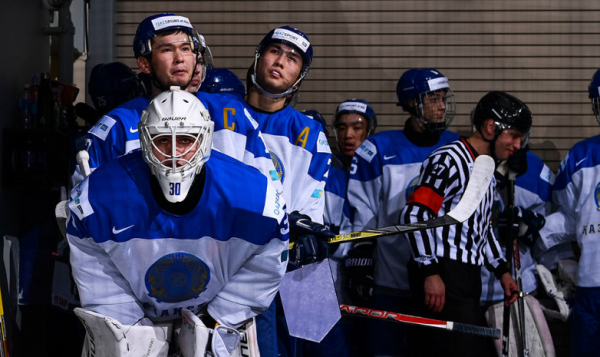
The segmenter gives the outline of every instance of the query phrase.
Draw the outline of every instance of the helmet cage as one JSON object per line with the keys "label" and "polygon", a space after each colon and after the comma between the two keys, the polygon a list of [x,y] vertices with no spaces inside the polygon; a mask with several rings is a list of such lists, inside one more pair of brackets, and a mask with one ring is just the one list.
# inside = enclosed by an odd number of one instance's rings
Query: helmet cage
{"label": "helmet cage", "polygon": [[[415,98],[414,112],[411,113],[422,126],[429,132],[441,132],[447,129],[451,124],[456,114],[456,105],[454,93],[448,86],[447,88],[435,91],[427,92],[417,95]],[[425,111],[425,101],[440,101],[439,93],[443,93],[443,97],[441,99],[445,108],[443,118],[439,121],[429,121],[425,119],[426,114]]]}

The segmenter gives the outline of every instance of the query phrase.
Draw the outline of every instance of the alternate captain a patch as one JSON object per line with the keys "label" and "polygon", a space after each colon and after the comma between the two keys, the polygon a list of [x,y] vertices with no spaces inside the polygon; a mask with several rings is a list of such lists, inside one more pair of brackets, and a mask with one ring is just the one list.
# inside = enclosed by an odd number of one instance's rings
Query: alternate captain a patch
{"label": "alternate captain a patch", "polygon": [[182,252],[176,252],[164,256],[158,259],[155,263],[151,265],[145,275],[145,284],[149,295],[159,302],[172,303],[179,302],[196,298],[204,291],[205,291],[210,280],[210,272],[207,265],[200,259],[194,255]]}
{"label": "alternate captain a patch", "polygon": [[281,183],[285,182],[284,181],[285,175],[284,166],[282,162],[278,156],[274,153],[270,152],[271,159],[272,161],[276,171],[280,179]]}

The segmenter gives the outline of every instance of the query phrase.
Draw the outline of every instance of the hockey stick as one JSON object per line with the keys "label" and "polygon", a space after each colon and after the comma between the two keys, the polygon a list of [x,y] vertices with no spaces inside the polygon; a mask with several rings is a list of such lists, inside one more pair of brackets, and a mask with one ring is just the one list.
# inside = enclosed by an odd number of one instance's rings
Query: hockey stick
{"label": "hockey stick", "polygon": [[83,175],[84,178],[90,175],[91,174],[91,170],[89,165],[89,161],[90,157],[88,152],[84,150],[80,150],[76,155],[76,160],[79,165],[80,165]]}
{"label": "hockey stick", "polygon": [[2,298],[1,290],[0,292],[0,329],[2,346],[0,348],[0,357],[7,357],[9,356],[8,351],[8,342],[6,338],[6,327]]}
{"label": "hockey stick", "polygon": [[[494,174],[495,166],[494,160],[489,156],[485,155],[481,155],[476,158],[472,173],[462,198],[454,208],[444,216],[425,221],[402,225],[396,225],[370,230],[341,234],[329,239],[327,243],[332,244],[377,238],[402,233],[408,233],[420,230],[434,228],[456,224],[463,222],[471,217],[483,199],[487,191]],[[289,244],[289,249],[292,249],[294,242]]]}
{"label": "hockey stick", "polygon": [[[525,320],[525,306],[524,295],[519,292],[523,292],[522,281],[521,266],[519,248],[517,239],[513,233],[513,228],[515,224],[514,210],[515,204],[514,189],[515,191],[515,182],[514,178],[509,178],[507,186],[507,198],[508,204],[507,209],[509,213],[507,223],[506,252],[506,259],[510,267],[510,272],[514,274],[519,291],[517,303],[518,313],[518,320],[514,323],[520,325],[521,336],[523,349],[522,353],[523,357],[529,357],[529,349],[526,331]],[[509,344],[510,326],[510,322],[511,316],[510,312],[511,306],[505,306],[503,314],[503,324],[502,357],[508,357],[510,348]]]}
{"label": "hockey stick", "polygon": [[445,329],[451,331],[486,337],[490,337],[496,339],[500,339],[500,330],[494,328],[478,326],[469,324],[445,321],[408,315],[398,313],[353,306],[351,305],[339,304],[341,312],[347,315],[369,318],[397,322],[434,328]]}

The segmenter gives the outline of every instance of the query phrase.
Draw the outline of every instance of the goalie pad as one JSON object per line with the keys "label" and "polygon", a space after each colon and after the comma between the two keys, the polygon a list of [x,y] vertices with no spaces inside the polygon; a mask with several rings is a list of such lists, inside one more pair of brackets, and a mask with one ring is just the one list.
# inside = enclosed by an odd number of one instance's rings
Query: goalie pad
{"label": "goalie pad", "polygon": [[[199,317],[189,310],[183,308],[182,313],[182,324],[177,341],[180,352],[183,357],[203,357],[207,356],[224,357],[232,356],[232,353],[238,349],[242,335],[235,329],[222,325],[218,325],[213,329],[206,327]],[[210,349],[206,348],[210,345]]]}
{"label": "goalie pad", "polygon": [[[534,357],[555,357],[556,355],[553,342],[550,331],[539,303],[533,296],[529,295],[524,297],[525,303],[525,320],[529,351],[529,356]],[[521,329],[518,325],[518,310],[515,303],[511,307],[511,311],[509,341],[509,357],[514,357],[521,356],[523,351],[522,341],[521,337],[522,333]],[[504,303],[500,302],[489,307],[485,313],[485,317],[489,326],[502,330],[503,324]],[[498,356],[502,357],[502,338],[494,341]]]}
{"label": "goalie pad", "polygon": [[563,292],[558,290],[555,283],[553,275],[545,266],[538,264],[536,268],[544,289],[549,297],[553,298],[558,308],[558,311],[543,306],[541,307],[545,315],[549,318],[559,320],[565,322],[567,321],[570,313],[569,307],[564,297]]}
{"label": "goalie pad", "polygon": [[167,337],[169,332],[168,326],[154,326],[150,320],[145,317],[133,325],[122,325],[120,322],[113,318],[80,308],[75,308],[74,311],[83,324],[86,330],[86,336],[81,357],[132,357],[136,356],[159,357],[167,357],[169,345]]}

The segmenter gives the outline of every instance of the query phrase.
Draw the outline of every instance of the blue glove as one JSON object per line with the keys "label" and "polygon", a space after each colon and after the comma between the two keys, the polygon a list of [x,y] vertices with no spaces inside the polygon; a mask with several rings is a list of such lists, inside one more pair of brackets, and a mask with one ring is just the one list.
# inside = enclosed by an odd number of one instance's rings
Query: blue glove
{"label": "blue glove", "polygon": [[328,257],[328,249],[327,240],[336,236],[323,225],[312,221],[308,215],[304,215],[296,211],[289,214],[290,230],[290,241],[294,243],[294,247],[290,251],[290,263],[297,265],[304,265],[320,261]]}

